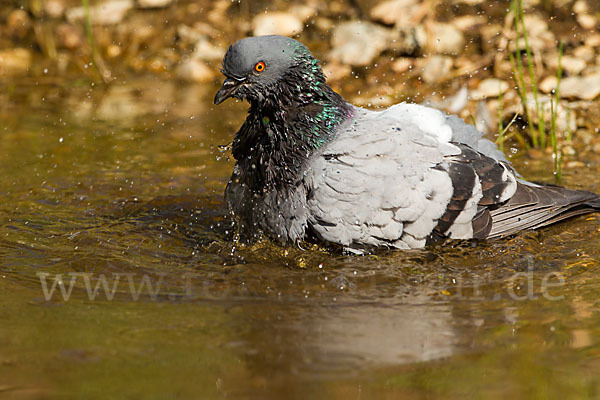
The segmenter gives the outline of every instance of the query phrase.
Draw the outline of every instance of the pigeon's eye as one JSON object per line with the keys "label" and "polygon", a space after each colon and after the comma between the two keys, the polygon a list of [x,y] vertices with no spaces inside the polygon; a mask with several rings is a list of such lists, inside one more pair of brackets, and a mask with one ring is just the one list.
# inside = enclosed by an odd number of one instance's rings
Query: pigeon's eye
{"label": "pigeon's eye", "polygon": [[261,61],[254,66],[254,70],[257,72],[262,72],[265,68],[265,63]]}

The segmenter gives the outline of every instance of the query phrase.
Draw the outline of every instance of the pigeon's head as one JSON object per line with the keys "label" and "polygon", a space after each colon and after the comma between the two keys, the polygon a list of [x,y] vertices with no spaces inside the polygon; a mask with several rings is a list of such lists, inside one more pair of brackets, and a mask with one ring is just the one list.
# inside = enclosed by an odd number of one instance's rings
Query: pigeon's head
{"label": "pigeon's head", "polygon": [[218,104],[231,97],[248,100],[252,103],[259,103],[273,93],[281,93],[286,85],[297,87],[296,81],[303,87],[303,82],[317,80],[325,82],[320,68],[308,49],[298,41],[287,37],[271,35],[245,38],[238,41],[229,48],[223,60],[221,72],[225,75],[226,79],[214,99],[214,103]]}

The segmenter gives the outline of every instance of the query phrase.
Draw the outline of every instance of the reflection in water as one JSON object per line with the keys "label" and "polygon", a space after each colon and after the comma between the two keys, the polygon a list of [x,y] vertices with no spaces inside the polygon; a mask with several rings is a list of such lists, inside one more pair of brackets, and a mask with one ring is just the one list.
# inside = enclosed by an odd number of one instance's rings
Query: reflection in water
{"label": "reflection in water", "polygon": [[[134,88],[121,87],[102,93],[41,87],[22,98],[18,91],[11,95],[18,104],[33,102],[28,106],[0,109],[4,124],[0,149],[0,343],[0,393],[23,388],[59,398],[66,386],[71,397],[105,398],[131,391],[132,381],[138,382],[140,397],[159,397],[176,389],[187,399],[201,392],[210,398],[261,392],[261,398],[286,398],[291,386],[305,398],[381,397],[383,390],[394,398],[462,397],[486,387],[489,397],[504,398],[523,390],[542,398],[549,384],[557,395],[599,393],[598,364],[588,360],[599,355],[600,223],[595,215],[502,241],[483,243],[450,243],[426,250],[402,252],[382,251],[361,258],[303,243],[306,249],[286,248],[263,242],[247,245],[236,243],[221,195],[233,166],[217,146],[227,144],[243,116],[243,106],[233,104],[215,114],[209,105],[212,87],[159,88],[170,97],[158,100],[152,84],[135,83]],[[155,297],[145,290],[135,302],[126,278],[119,282],[112,302],[102,295],[90,301],[83,278],[78,278],[70,301],[44,301],[39,274],[89,273],[95,286],[100,276],[133,276],[138,289],[144,276],[161,285]],[[585,189],[600,191],[596,177],[599,159],[592,159],[589,171],[566,170],[566,184],[586,183]],[[512,288],[514,273],[530,273],[535,300],[514,300],[510,290],[522,295],[528,287]],[[552,301],[542,296],[541,281],[549,272],[561,273],[566,285],[553,287],[552,294],[563,300]],[[519,169],[545,173],[542,164]],[[73,115],[60,109],[80,103]],[[555,365],[563,366],[560,375],[552,372]],[[165,380],[143,379],[161,375]]]}

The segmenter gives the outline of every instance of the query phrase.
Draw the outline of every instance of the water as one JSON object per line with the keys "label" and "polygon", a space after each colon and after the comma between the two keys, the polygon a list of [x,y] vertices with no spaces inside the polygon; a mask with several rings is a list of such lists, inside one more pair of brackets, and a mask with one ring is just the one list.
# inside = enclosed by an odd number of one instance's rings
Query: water
{"label": "water", "polygon": [[[239,398],[395,398],[500,398],[600,398],[600,222],[597,215],[585,216],[539,232],[528,232],[506,240],[484,243],[457,242],[421,251],[384,251],[364,257],[346,256],[310,244],[286,248],[262,242],[249,247],[236,243],[221,195],[233,165],[219,145],[227,145],[246,114],[244,104],[230,102],[216,108],[210,103],[216,86],[179,86],[152,78],[135,80],[106,89],[84,82],[28,83],[2,88],[0,101],[0,398]],[[586,169],[565,169],[565,185],[599,191],[600,159],[587,153]],[[543,161],[514,161],[528,178],[550,181],[551,159]],[[65,297],[58,283],[48,296],[59,274]]]}

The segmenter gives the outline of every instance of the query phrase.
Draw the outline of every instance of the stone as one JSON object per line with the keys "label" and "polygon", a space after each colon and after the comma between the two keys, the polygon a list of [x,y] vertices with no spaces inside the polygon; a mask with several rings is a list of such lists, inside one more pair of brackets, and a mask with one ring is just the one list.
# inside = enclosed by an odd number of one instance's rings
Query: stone
{"label": "stone", "polygon": [[252,20],[252,27],[254,36],[272,35],[293,36],[303,31],[303,25],[301,19],[289,13],[283,12],[271,12],[258,15]]}
{"label": "stone", "polygon": [[[577,75],[581,73],[585,69],[587,65],[585,61],[579,58],[569,55],[563,55],[561,60],[561,64],[563,71],[570,75]],[[550,57],[547,62],[548,62],[548,66],[558,70],[558,57]]]}
{"label": "stone", "polygon": [[488,19],[481,15],[466,15],[453,18],[451,22],[453,26],[454,26],[458,29],[463,32],[467,31],[479,26],[482,26],[488,22]]}
{"label": "stone", "polygon": [[197,43],[201,40],[207,40],[208,37],[214,37],[219,35],[219,31],[214,28],[208,24],[200,22],[196,22],[193,26],[189,26],[184,24],[179,24],[177,27],[177,32],[178,38],[186,43],[193,44]]}
{"label": "stone", "polygon": [[8,34],[13,37],[19,39],[23,39],[31,29],[32,24],[28,14],[26,11],[19,9],[10,12],[7,18],[6,23]]}
{"label": "stone", "polygon": [[404,73],[413,68],[414,64],[414,60],[409,58],[405,58],[403,57],[394,61],[391,66],[393,72],[400,74]]}
{"label": "stone", "polygon": [[489,78],[480,82],[476,90],[471,91],[471,100],[483,100],[489,98],[497,98],[501,92],[503,94],[508,90],[509,86],[508,83],[502,80],[494,78]]}
{"label": "stone", "polygon": [[557,85],[558,80],[556,76],[548,76],[539,83],[538,88],[544,93],[550,93],[554,91]]}
{"label": "stone", "polygon": [[340,24],[336,27],[332,34],[331,43],[332,50],[328,53],[328,60],[355,66],[365,66],[370,65],[379,54],[388,47],[392,37],[392,32],[391,30],[369,22],[363,21],[351,21]]}
{"label": "stone", "polygon": [[63,0],[46,0],[43,5],[44,12],[48,17],[53,18],[62,18],[65,12],[66,7]]}
{"label": "stone", "polygon": [[578,14],[576,17],[577,22],[585,29],[591,30],[595,28],[598,22],[598,20],[595,16],[588,14]]}
{"label": "stone", "polygon": [[[524,23],[527,28],[529,46],[535,53],[545,49],[552,49],[556,48],[556,40],[554,35],[548,28],[548,24],[541,16],[534,14],[526,14],[524,17]],[[518,48],[525,51],[525,41],[520,37],[515,40],[518,44]],[[514,50],[514,45],[512,45],[510,50]]]}
{"label": "stone", "polygon": [[397,26],[404,29],[416,26],[418,23],[418,17],[420,14],[420,1],[416,0],[388,0],[377,4],[371,11],[370,15],[374,20],[383,22],[384,24]]}
{"label": "stone", "polygon": [[465,42],[463,33],[451,24],[441,23],[436,22],[430,24],[428,28],[428,47],[429,51],[437,54],[456,55],[463,51]]}
{"label": "stone", "polygon": [[56,26],[55,31],[55,35],[58,46],[71,50],[81,47],[84,42],[84,35],[82,30],[80,26],[64,23]]}
{"label": "stone", "polygon": [[18,76],[27,74],[32,64],[32,55],[29,50],[22,48],[16,48],[14,49],[0,50],[0,78]]}
{"label": "stone", "polygon": [[562,80],[560,86],[561,97],[570,98],[576,98],[584,100],[594,100],[600,93],[600,73],[593,74],[582,77],[569,77]]}
{"label": "stone", "polygon": [[166,7],[170,5],[175,1],[173,0],[137,0],[137,6],[142,9],[147,8],[162,8]]}
{"label": "stone", "polygon": [[209,82],[214,78],[214,74],[213,70],[199,60],[195,59],[190,59],[182,62],[176,69],[176,74],[178,78],[185,81],[194,82]]}
{"label": "stone", "polygon": [[317,9],[314,4],[297,4],[290,7],[288,13],[295,16],[304,22],[313,17],[317,14]]}
{"label": "stone", "polygon": [[346,77],[351,74],[351,67],[348,65],[342,64],[335,62],[330,62],[323,66],[323,73],[325,74],[327,81],[336,81]]}
{"label": "stone", "polygon": [[434,55],[429,57],[420,59],[417,60],[417,69],[420,70],[420,75],[424,82],[429,83],[438,83],[447,79],[453,65],[453,61],[451,57],[440,55]]}
{"label": "stone", "polygon": [[226,50],[223,48],[215,46],[209,41],[207,37],[203,37],[202,39],[196,42],[194,51],[192,55],[193,58],[204,61],[208,61],[215,60],[220,61],[224,57]]}
{"label": "stone", "polygon": [[593,48],[596,47],[600,47],[600,33],[593,33],[595,34],[590,34],[585,40],[585,45]]}
{"label": "stone", "polygon": [[[133,0],[112,0],[90,7],[89,10],[91,23],[95,25],[113,25],[121,23],[129,10],[133,9],[134,5]],[[83,21],[85,18],[85,11],[84,7],[77,7],[67,10],[66,15],[68,21],[72,23]]]}
{"label": "stone", "polygon": [[587,63],[593,62],[595,56],[595,52],[593,48],[589,46],[585,45],[584,46],[580,46],[574,49],[573,52],[573,56],[582,60]]}

